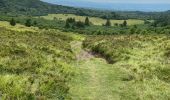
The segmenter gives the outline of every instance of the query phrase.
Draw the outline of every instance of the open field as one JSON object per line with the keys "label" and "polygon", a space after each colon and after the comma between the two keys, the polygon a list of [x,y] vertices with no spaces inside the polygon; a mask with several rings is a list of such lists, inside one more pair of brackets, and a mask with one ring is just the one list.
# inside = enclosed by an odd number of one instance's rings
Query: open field
{"label": "open field", "polygon": [[[60,20],[64,20],[65,22],[66,19],[72,17],[70,18],[74,18],[78,21],[83,21],[84,23],[84,21],[86,17],[87,16],[79,16],[72,14],[50,14],[47,16],[40,16],[43,18],[50,20],[54,20],[55,18]],[[106,23],[106,20],[101,18],[93,17],[89,17],[90,22],[91,22],[95,25],[101,25]],[[142,20],[132,19],[128,19],[130,20],[127,20],[128,25],[131,25],[144,24],[144,21]],[[112,25],[116,24],[114,23],[122,24],[124,20],[111,20]]]}

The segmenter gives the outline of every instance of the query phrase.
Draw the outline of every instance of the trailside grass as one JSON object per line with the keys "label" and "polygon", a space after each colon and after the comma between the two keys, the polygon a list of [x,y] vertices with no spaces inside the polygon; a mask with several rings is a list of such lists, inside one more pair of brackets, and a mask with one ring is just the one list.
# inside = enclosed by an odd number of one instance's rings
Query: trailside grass
{"label": "trailside grass", "polygon": [[106,59],[109,63],[118,68],[123,70],[130,74],[126,78],[122,78],[122,81],[126,83],[125,84],[124,86],[120,86],[119,92],[119,96],[121,100],[169,100],[170,98],[170,66],[170,59],[170,37],[167,35],[160,34],[154,35],[151,34],[147,35],[124,35],[102,36],[91,36],[86,39],[83,44],[84,47],[89,49],[96,54]]}

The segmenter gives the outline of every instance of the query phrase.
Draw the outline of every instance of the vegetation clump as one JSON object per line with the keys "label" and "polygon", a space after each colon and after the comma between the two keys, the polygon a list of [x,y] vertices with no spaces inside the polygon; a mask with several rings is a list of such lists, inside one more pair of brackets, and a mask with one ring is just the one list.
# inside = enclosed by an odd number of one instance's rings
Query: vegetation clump
{"label": "vegetation clump", "polygon": [[105,26],[111,26],[111,23],[109,19],[107,19]]}
{"label": "vegetation clump", "polygon": [[30,27],[31,27],[32,23],[31,19],[27,19],[25,23],[25,26]]}
{"label": "vegetation clump", "polygon": [[13,26],[17,25],[16,24],[16,22],[14,18],[13,17],[10,21],[10,25]]}

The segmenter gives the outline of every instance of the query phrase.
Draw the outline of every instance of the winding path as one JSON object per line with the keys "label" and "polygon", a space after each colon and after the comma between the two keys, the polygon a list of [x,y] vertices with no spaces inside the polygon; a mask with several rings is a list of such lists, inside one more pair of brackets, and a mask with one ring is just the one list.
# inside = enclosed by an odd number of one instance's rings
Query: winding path
{"label": "winding path", "polygon": [[73,100],[119,100],[120,98],[119,93],[119,89],[123,84],[124,83],[119,81],[121,81],[121,77],[120,76],[122,72],[112,65],[108,64],[107,63],[104,59],[95,57],[91,54],[81,48],[82,42],[78,41],[76,41],[72,43],[72,48],[75,53],[76,53],[77,57],[77,62],[74,64],[76,73],[75,77],[72,82],[70,92],[71,96]]}

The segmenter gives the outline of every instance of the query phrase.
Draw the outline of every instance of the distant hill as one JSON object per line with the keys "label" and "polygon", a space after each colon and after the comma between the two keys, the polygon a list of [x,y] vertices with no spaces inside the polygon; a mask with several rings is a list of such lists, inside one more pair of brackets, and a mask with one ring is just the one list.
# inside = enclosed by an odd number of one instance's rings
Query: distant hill
{"label": "distant hill", "polygon": [[75,13],[76,11],[76,9],[72,7],[68,7],[59,5],[55,5],[43,2],[39,0],[0,0],[0,12],[3,13],[10,15],[44,15],[50,13],[67,13],[67,12],[71,13]]}
{"label": "distant hill", "polygon": [[79,15],[84,16],[84,15],[88,16],[92,16],[96,17],[117,19],[121,17],[110,11],[102,11],[89,9],[77,8],[65,6],[54,4],[52,4],[38,0],[0,0],[0,13],[3,14],[12,16],[21,15],[39,16],[46,15],[52,13],[66,13]]}
{"label": "distant hill", "polygon": [[152,12],[148,12],[130,11],[112,11],[96,10],[92,9],[78,8],[71,7],[54,4],[52,4],[38,0],[0,0],[0,15],[5,14],[3,15],[14,16],[24,15],[29,16],[40,16],[49,14],[54,13],[74,14],[82,16],[89,16],[98,17],[106,19],[108,18],[111,19],[151,19],[156,16],[157,16],[158,13]]}

